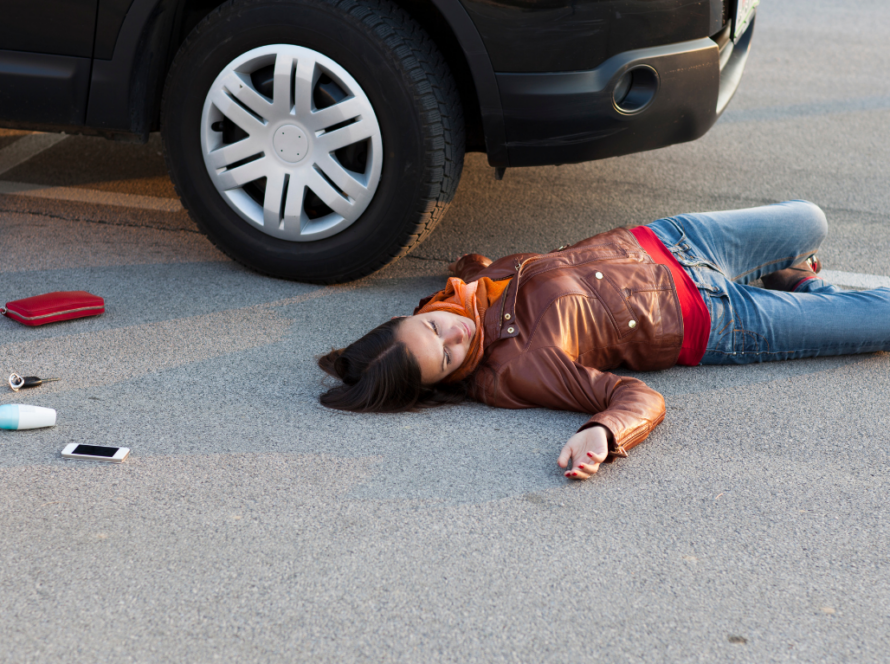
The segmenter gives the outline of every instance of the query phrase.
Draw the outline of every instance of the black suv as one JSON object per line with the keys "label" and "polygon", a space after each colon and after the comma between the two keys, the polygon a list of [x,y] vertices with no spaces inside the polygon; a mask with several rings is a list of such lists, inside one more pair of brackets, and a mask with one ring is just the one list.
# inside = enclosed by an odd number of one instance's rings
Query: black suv
{"label": "black suv", "polygon": [[232,258],[269,275],[319,283],[342,282],[366,275],[409,251],[427,236],[442,217],[458,185],[465,151],[484,151],[499,178],[507,167],[579,162],[657,148],[698,138],[713,125],[737,88],[747,57],[757,0],[228,0],[5,0],[0,25],[0,126],[92,134],[125,140],[147,140],[149,131],[162,130],[168,166],[183,203],[210,239]]}

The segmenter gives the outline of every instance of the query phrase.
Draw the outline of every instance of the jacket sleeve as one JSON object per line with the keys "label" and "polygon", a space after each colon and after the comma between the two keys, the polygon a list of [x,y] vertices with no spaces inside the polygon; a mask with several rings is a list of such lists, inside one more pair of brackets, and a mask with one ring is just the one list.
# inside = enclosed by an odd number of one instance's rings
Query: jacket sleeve
{"label": "jacket sleeve", "polygon": [[466,282],[473,278],[492,263],[492,260],[480,254],[471,253],[459,259],[456,263],[456,270],[454,275]]}
{"label": "jacket sleeve", "polygon": [[609,462],[618,456],[626,456],[626,451],[643,441],[665,417],[665,403],[662,395],[637,379],[599,371],[574,361],[559,349],[550,347],[524,353],[500,369],[481,399],[491,405],[509,408],[543,407],[553,409],[588,413],[593,415],[578,431],[598,425],[603,427],[609,432],[610,448]]}

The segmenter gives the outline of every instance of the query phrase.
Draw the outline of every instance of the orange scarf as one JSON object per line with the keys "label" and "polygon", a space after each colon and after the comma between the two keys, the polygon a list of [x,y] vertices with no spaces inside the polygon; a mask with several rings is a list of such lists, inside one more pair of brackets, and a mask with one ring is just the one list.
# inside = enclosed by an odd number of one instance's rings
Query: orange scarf
{"label": "orange scarf", "polygon": [[509,285],[511,280],[493,281],[485,276],[469,284],[453,276],[448,281],[445,289],[435,294],[414,313],[420,314],[432,311],[444,311],[469,318],[475,321],[476,330],[466,357],[461,365],[442,382],[448,383],[458,382],[471,374],[481,360],[483,352],[483,324],[485,313],[491,304],[497,301]]}

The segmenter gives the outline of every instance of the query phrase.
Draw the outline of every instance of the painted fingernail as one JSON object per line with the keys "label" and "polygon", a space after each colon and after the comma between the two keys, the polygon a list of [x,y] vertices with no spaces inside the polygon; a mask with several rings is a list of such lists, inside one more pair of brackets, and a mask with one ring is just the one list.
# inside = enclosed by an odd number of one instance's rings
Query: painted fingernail
{"label": "painted fingernail", "polygon": [[593,453],[591,452],[587,452],[587,455],[591,458],[593,458]]}

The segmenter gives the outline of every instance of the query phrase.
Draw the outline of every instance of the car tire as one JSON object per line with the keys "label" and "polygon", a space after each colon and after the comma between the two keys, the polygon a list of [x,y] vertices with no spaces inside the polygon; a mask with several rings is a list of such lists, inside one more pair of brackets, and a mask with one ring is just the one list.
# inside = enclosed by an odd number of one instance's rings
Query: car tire
{"label": "car tire", "polygon": [[237,0],[222,5],[203,19],[184,41],[171,66],[163,93],[161,123],[168,168],[182,202],[202,231],[228,256],[252,269],[276,277],[323,284],[349,281],[367,275],[402,256],[429,234],[442,217],[455,192],[464,160],[464,131],[462,109],[452,74],[431,39],[404,11],[386,0]]}

